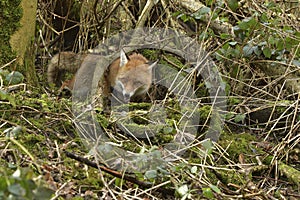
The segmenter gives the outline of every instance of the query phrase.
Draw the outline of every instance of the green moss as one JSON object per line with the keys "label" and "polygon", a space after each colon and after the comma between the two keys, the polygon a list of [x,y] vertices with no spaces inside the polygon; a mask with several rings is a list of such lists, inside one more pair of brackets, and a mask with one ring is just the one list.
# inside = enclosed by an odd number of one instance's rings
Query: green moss
{"label": "green moss", "polygon": [[[249,175],[244,174],[246,173],[239,173],[235,170],[223,170],[225,171],[219,170],[215,170],[213,176],[211,177],[214,177],[216,175],[220,181],[225,184],[232,183],[238,185],[246,185],[247,181],[250,180],[251,180],[251,173],[249,173]],[[213,174],[206,172],[211,175]],[[248,176],[250,177],[247,177]]]}
{"label": "green moss", "polygon": [[108,121],[107,117],[102,114],[97,114],[97,121],[100,123],[101,127],[106,128],[108,128],[110,124],[109,119]]}
{"label": "green moss", "polygon": [[210,111],[211,113],[211,107],[210,105],[206,105],[202,107],[200,107],[198,112],[200,113],[200,121],[205,122],[205,121],[209,116]]}
{"label": "green moss", "polygon": [[185,67],[185,66],[181,61],[179,58],[179,57],[174,56],[173,54],[169,54],[165,53],[164,56],[165,54],[165,60],[162,61],[162,64],[170,65],[170,63],[171,63],[177,67],[177,68],[181,69]]}
{"label": "green moss", "polygon": [[143,49],[141,52],[148,60],[153,61],[157,59],[157,52],[159,51],[155,50],[147,49]]}
{"label": "green moss", "polygon": [[244,155],[249,155],[244,157],[246,163],[256,162],[255,157],[250,155],[254,155],[256,154],[252,152],[255,148],[258,152],[259,150],[253,145],[250,144],[255,141],[257,141],[256,140],[255,136],[254,136],[249,133],[244,133],[236,134],[223,132],[220,139],[218,143],[223,147],[230,156],[230,157],[234,159],[234,161],[238,162],[239,155],[243,154]]}
{"label": "green moss", "polygon": [[132,152],[139,153],[141,151],[141,147],[137,146],[134,142],[128,140],[124,142],[122,147],[126,150],[128,150]]}
{"label": "green moss", "polygon": [[4,65],[12,60],[16,57],[16,54],[12,52],[12,50],[9,42],[10,38],[10,37],[20,26],[20,22],[19,22],[22,16],[22,9],[20,6],[21,0],[1,0],[0,3],[0,28],[1,26],[0,33],[0,53],[1,51],[0,58],[0,66]]}

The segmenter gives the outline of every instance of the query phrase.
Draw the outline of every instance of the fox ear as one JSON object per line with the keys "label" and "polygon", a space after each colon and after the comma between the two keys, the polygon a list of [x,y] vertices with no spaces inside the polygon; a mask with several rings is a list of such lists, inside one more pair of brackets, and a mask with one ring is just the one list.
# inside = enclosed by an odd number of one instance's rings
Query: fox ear
{"label": "fox ear", "polygon": [[121,49],[120,52],[120,67],[122,67],[127,64],[128,60],[128,59],[123,49]]}
{"label": "fox ear", "polygon": [[159,60],[154,61],[156,62],[148,63],[149,65],[148,69],[151,70],[153,69],[151,68],[153,68],[157,65],[158,61]]}

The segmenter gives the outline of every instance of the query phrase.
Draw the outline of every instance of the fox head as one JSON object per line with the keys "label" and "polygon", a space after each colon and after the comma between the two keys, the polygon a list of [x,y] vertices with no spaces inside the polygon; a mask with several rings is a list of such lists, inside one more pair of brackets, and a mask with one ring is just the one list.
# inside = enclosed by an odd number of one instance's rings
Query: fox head
{"label": "fox head", "polygon": [[138,96],[145,94],[148,90],[152,82],[152,68],[156,65],[157,61],[151,64],[149,64],[146,58],[139,54],[133,54],[127,57],[125,53],[122,49],[120,55],[120,59],[118,72],[115,81],[115,85],[117,90],[122,93],[125,101],[129,101],[131,97]]}

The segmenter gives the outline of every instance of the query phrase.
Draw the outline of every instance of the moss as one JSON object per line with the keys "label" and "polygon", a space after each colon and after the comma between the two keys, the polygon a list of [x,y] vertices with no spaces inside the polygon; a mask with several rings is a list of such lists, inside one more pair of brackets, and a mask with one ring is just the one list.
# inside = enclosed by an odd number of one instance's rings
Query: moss
{"label": "moss", "polygon": [[202,107],[200,107],[198,112],[200,113],[200,120],[201,122],[205,122],[208,117],[209,117],[209,113],[211,112],[211,107],[210,105],[206,105]]}
{"label": "moss", "polygon": [[172,54],[166,54],[165,52],[164,56],[165,54],[165,60],[162,61],[162,64],[171,65],[168,63],[171,63],[177,67],[177,68],[181,69],[185,67],[185,66],[181,61],[179,58],[180,57],[177,57]]}
{"label": "moss", "polygon": [[[215,170],[214,173],[218,179],[219,180],[223,183],[226,184],[230,183],[238,185],[246,185],[247,181],[250,180],[251,180],[251,173],[248,175],[247,175],[244,173],[239,173],[235,170],[230,170],[232,171],[227,170],[221,171],[223,170]],[[210,174],[212,173],[207,173]],[[212,177],[214,177],[213,175]],[[247,177],[248,176],[250,177]]]}
{"label": "moss", "polygon": [[13,60],[16,56],[16,54],[12,52],[12,50],[10,44],[10,38],[13,33],[20,27],[20,20],[22,16],[22,9],[20,6],[21,0],[1,0],[0,3],[0,28],[1,26],[0,33],[0,53],[1,51],[0,58],[0,65],[3,65]]}
{"label": "moss", "polygon": [[[73,151],[77,152],[85,149],[79,137],[75,140],[67,135],[68,132],[74,132],[74,128],[70,120],[67,119],[63,113],[68,111],[69,101],[62,99],[55,101],[47,95],[40,95],[41,91],[34,89],[30,92],[16,92],[11,94],[16,100],[16,109],[8,104],[0,104],[1,119],[6,122],[0,129],[1,133],[6,130],[18,125],[23,126],[25,131],[20,132],[13,136],[15,140],[22,145],[22,148],[14,143],[11,143],[9,139],[2,138],[1,141],[8,150],[6,154],[11,158],[13,162],[4,159],[0,159],[0,164],[4,168],[0,170],[0,174],[11,174],[15,171],[17,167],[21,168],[28,165],[35,169],[35,166],[40,166],[44,173],[51,166],[59,160],[64,164],[58,164],[54,171],[53,169],[45,176],[49,175],[55,179],[50,178],[53,184],[67,182],[71,179],[75,186],[89,185],[87,188],[81,187],[82,191],[87,191],[91,187],[100,190],[103,186],[99,177],[99,171],[96,169],[83,167],[84,165],[77,162],[72,159],[66,157],[64,153],[58,151],[68,146],[68,151]],[[33,155],[34,159],[27,163],[22,160],[27,155],[26,151]],[[39,176],[41,172],[36,172],[33,177]],[[4,156],[0,158],[5,158],[8,156]]]}
{"label": "moss", "polygon": [[141,49],[141,54],[143,54],[148,60],[153,61],[157,59],[157,52],[159,51],[155,50],[147,49],[143,49],[142,51]]}
{"label": "moss", "polygon": [[108,121],[107,117],[102,114],[97,114],[97,121],[100,123],[101,127],[106,128],[108,128],[110,124],[109,119]]}
{"label": "moss", "polygon": [[126,141],[124,142],[122,147],[126,150],[128,150],[132,152],[139,153],[141,151],[141,147],[137,146],[134,142],[127,140],[129,141]]}
{"label": "moss", "polygon": [[248,163],[256,162],[255,157],[250,155],[254,155],[256,154],[252,152],[255,148],[258,152],[259,150],[253,145],[250,144],[255,141],[257,141],[256,140],[255,136],[254,136],[249,133],[234,134],[232,133],[223,132],[219,141],[219,143],[226,151],[235,162],[238,162],[239,155],[243,154],[244,155],[249,155],[244,157],[245,158],[245,162]]}
{"label": "moss", "polygon": [[219,180],[216,175],[213,171],[214,170],[206,169],[205,172],[207,177],[210,181],[211,183],[217,185],[219,181]]}

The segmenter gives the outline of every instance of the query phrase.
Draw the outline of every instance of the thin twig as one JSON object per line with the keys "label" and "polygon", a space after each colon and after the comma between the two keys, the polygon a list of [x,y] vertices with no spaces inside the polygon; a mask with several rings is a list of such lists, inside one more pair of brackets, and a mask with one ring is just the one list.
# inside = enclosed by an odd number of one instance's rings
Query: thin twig
{"label": "thin twig", "polygon": [[[130,175],[120,173],[120,172],[113,170],[102,165],[98,165],[98,164],[87,159],[79,156],[70,152],[66,151],[65,152],[66,156],[73,159],[83,163],[94,168],[99,169],[105,172],[118,178],[123,179],[132,183],[136,184],[142,188],[149,188],[153,187],[153,183],[148,182],[144,182],[137,179],[137,178]],[[157,188],[157,190],[165,195],[174,195],[174,189],[167,188],[169,189],[163,188]]]}

